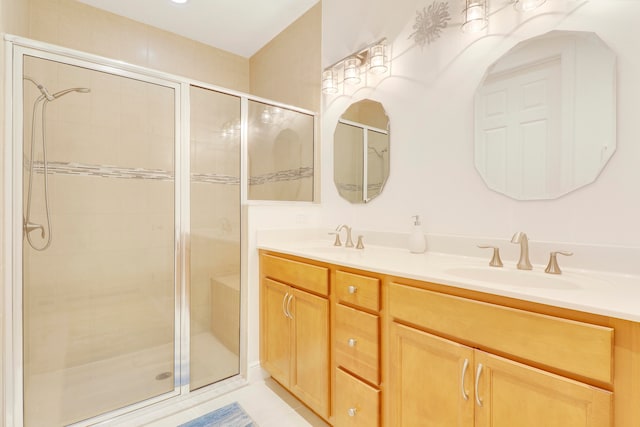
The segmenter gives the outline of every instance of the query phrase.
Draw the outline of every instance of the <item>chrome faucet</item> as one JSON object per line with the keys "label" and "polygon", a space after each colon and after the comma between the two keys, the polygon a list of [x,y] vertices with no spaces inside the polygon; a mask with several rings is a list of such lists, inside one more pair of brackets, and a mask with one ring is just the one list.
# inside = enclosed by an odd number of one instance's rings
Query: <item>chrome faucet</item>
{"label": "chrome faucet", "polygon": [[517,266],[518,269],[525,270],[532,270],[532,266],[530,262],[529,257],[528,238],[525,232],[516,232],[511,239],[511,243],[520,244],[520,250],[521,248],[520,257]]}
{"label": "chrome faucet", "polygon": [[345,247],[349,248],[354,247],[354,242],[353,244],[351,232],[352,231],[351,227],[348,226],[344,224],[341,224],[343,225],[339,225],[336,229],[336,232],[341,233],[342,229],[346,229],[347,234],[346,239]]}

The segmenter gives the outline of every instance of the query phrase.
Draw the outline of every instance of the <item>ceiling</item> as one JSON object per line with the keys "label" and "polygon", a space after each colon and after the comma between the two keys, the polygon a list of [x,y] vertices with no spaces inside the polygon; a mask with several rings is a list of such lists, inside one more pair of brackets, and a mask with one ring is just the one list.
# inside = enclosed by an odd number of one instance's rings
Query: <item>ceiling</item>
{"label": "ceiling", "polygon": [[206,44],[246,57],[250,57],[288,26],[319,1],[317,0],[190,0],[185,4],[176,4],[168,0],[77,0],[83,3],[159,28],[169,31]]}

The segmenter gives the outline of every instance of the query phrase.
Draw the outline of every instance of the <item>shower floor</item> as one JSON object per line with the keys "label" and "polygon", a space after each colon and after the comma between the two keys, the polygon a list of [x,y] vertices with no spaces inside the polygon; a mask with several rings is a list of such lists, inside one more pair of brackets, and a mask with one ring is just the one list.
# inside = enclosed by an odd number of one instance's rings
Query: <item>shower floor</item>
{"label": "shower floor", "polygon": [[[63,426],[156,396],[173,391],[174,387],[174,375],[157,381],[156,376],[166,372],[173,372],[173,361],[161,360],[163,356],[173,349],[173,342],[167,344],[132,353],[61,370],[35,375],[25,381],[25,402],[30,402],[25,412],[25,426]],[[238,356],[225,347],[214,335],[205,332],[194,336],[192,340],[191,364],[192,390],[237,374],[239,370]]]}

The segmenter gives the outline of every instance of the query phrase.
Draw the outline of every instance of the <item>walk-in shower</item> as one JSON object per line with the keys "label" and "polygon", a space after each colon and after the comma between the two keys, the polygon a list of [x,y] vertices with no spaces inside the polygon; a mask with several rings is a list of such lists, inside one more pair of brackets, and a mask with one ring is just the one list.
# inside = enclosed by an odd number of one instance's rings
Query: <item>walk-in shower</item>
{"label": "walk-in shower", "polygon": [[22,380],[21,422],[25,426],[89,425],[126,411],[165,400],[240,374],[240,134],[232,137],[210,132],[229,121],[240,120],[241,97],[162,78],[24,49],[25,53],[15,56],[21,84],[16,86],[16,117],[20,117],[21,136],[15,145],[14,167],[21,170],[21,219],[23,231],[20,301]]}
{"label": "walk-in shower", "polygon": [[[48,103],[72,92],[89,93],[91,89],[85,88],[72,88],[59,91],[52,95],[45,87],[27,75],[23,75],[23,79],[33,83],[39,90],[41,94],[33,103],[30,150],[28,173],[28,184],[26,210],[23,225],[25,236],[30,246],[34,249],[40,251],[46,250],[50,246],[52,239],[52,227],[49,198],[48,183],[48,173],[46,131],[46,111]],[[44,194],[46,221],[46,230],[44,225],[31,222],[31,212],[34,168],[35,162],[35,151],[37,118],[38,107],[41,106],[39,115],[41,127],[40,135],[42,155]],[[43,241],[46,233],[46,240],[42,245],[38,246],[31,238],[31,231],[40,230]]]}
{"label": "walk-in shower", "polygon": [[313,113],[180,77],[8,35],[11,53],[11,144],[7,146],[6,191],[5,205],[10,218],[4,223],[10,250],[4,251],[6,286],[5,367],[7,423],[18,427],[111,425],[137,415],[138,409],[168,405],[175,399],[218,392],[243,381],[247,351],[241,338],[244,291],[241,248],[243,200],[313,200],[314,187],[314,137],[316,121]]}

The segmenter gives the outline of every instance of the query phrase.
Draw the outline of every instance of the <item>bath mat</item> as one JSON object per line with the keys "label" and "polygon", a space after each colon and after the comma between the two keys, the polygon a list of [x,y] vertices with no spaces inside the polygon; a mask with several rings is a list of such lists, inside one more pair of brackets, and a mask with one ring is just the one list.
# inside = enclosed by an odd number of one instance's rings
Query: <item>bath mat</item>
{"label": "bath mat", "polygon": [[258,425],[251,419],[237,402],[235,402],[199,417],[177,427],[258,427]]}

